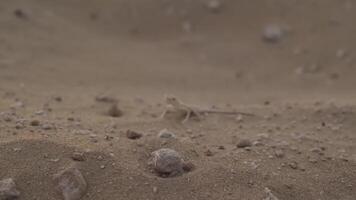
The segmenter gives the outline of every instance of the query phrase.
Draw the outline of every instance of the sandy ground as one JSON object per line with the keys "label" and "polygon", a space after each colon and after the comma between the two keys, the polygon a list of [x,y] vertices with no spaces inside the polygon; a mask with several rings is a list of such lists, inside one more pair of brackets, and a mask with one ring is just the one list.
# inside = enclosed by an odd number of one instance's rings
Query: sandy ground
{"label": "sandy ground", "polygon": [[[355,102],[356,48],[356,4],[350,0],[224,0],[216,9],[206,0],[2,0],[0,7],[0,179],[13,178],[20,193],[19,200],[62,200],[53,180],[53,176],[74,163],[78,164],[88,186],[82,199],[94,200],[141,199],[254,200],[310,200],[356,200],[356,111]],[[180,153],[184,159],[195,165],[192,170],[179,176],[165,178],[153,173],[148,163],[152,152],[160,148],[171,148]],[[164,94],[174,95],[187,104],[199,108],[253,113],[253,116],[211,114],[183,123],[176,116],[160,117],[166,108]],[[274,43],[263,39],[264,29],[272,25],[281,29],[282,33]],[[123,116],[112,117],[108,111],[114,98]],[[158,137],[158,133],[165,129],[175,134],[174,138],[166,139]],[[84,152],[86,160],[79,162],[72,159],[73,152]],[[126,136],[127,129],[138,132],[143,137],[133,140]],[[237,147],[245,139],[251,143],[245,148]]]}

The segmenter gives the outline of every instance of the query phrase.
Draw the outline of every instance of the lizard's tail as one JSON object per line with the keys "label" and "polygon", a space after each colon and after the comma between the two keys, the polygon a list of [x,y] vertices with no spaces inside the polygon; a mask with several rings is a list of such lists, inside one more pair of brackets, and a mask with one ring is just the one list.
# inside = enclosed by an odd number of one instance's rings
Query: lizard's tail
{"label": "lizard's tail", "polygon": [[243,112],[233,111],[226,111],[210,110],[206,110],[202,112],[205,112],[203,113],[212,114],[219,114],[234,115],[240,115],[251,116],[255,116],[254,114],[250,113]]}

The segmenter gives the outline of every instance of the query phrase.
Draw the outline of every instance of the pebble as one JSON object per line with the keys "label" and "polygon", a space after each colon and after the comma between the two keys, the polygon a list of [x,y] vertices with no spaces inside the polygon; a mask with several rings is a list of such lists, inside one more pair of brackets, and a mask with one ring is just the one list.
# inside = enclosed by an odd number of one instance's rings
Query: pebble
{"label": "pebble", "polygon": [[13,179],[12,178],[8,178],[6,179],[0,180],[0,200],[13,200],[17,199],[20,195],[20,192],[17,190],[16,185]]}
{"label": "pebble", "polygon": [[38,120],[32,120],[30,123],[31,126],[39,126],[40,125],[40,121]]}
{"label": "pebble", "polygon": [[176,138],[175,134],[166,129],[164,129],[160,131],[158,135],[159,138],[168,139],[172,138]]}
{"label": "pebble", "polygon": [[52,125],[48,124],[44,124],[40,127],[44,130],[50,130],[54,128]]}
{"label": "pebble", "polygon": [[347,51],[344,49],[340,49],[336,51],[336,56],[338,59],[342,59],[346,57],[347,55]]}
{"label": "pebble", "polygon": [[158,188],[157,187],[153,187],[153,193],[157,193],[158,192]]}
{"label": "pebble", "polygon": [[114,117],[120,117],[124,114],[123,113],[118,107],[117,104],[112,104],[109,109],[107,113],[109,116]]}
{"label": "pebble", "polygon": [[28,14],[26,13],[21,9],[15,9],[13,12],[16,17],[20,19],[28,19]]}
{"label": "pebble", "polygon": [[184,162],[183,165],[183,169],[185,172],[189,172],[194,170],[195,166],[192,162]]}
{"label": "pebble", "polygon": [[84,157],[84,153],[78,152],[74,152],[71,157],[72,159],[72,160],[81,162],[86,160],[85,155]]}
{"label": "pebble", "polygon": [[142,134],[135,131],[133,131],[129,129],[129,130],[126,131],[126,134],[127,138],[134,140],[139,139],[142,137]]}
{"label": "pebble", "polygon": [[64,199],[65,200],[78,200],[82,198],[85,194],[87,190],[87,183],[79,169],[75,167],[71,167],[62,171],[54,176],[54,180],[56,187],[56,188],[62,195]]}
{"label": "pebble", "polygon": [[212,151],[208,149],[208,150],[204,152],[206,156],[210,157],[214,155]]}
{"label": "pebble", "polygon": [[221,11],[222,5],[222,4],[221,0],[209,0],[206,4],[207,9],[211,12],[213,13],[217,13]]}
{"label": "pebble", "polygon": [[278,158],[282,158],[286,155],[284,153],[281,149],[277,149],[275,152],[275,156]]}
{"label": "pebble", "polygon": [[298,163],[294,161],[289,163],[288,162],[289,167],[291,167],[293,169],[298,169]]}
{"label": "pebble", "polygon": [[263,33],[263,40],[270,43],[275,43],[279,42],[284,36],[285,34],[285,32],[281,26],[277,25],[268,25],[264,28]]}
{"label": "pebble", "polygon": [[116,98],[108,96],[96,96],[95,99],[97,102],[110,103],[117,103],[118,101]]}
{"label": "pebble", "polygon": [[172,149],[167,148],[163,148],[152,152],[152,160],[153,168],[158,174],[159,175],[163,177],[169,177],[176,176],[182,174],[183,170],[183,160],[179,153]]}
{"label": "pebble", "polygon": [[247,139],[243,139],[239,141],[237,145],[238,148],[242,148],[251,147],[252,145],[252,144],[251,140]]}

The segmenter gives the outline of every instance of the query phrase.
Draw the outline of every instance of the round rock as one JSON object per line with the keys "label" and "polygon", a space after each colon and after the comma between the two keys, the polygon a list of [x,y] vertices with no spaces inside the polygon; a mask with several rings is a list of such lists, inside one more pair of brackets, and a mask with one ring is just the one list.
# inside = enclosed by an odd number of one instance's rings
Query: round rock
{"label": "round rock", "polygon": [[263,33],[263,39],[267,42],[276,43],[278,42],[284,37],[285,33],[285,32],[281,26],[275,25],[268,25],[264,28]]}
{"label": "round rock", "polygon": [[168,139],[177,137],[175,135],[175,134],[166,129],[164,129],[160,131],[158,135],[159,138]]}
{"label": "round rock", "polygon": [[16,199],[20,196],[20,192],[17,190],[16,185],[13,179],[11,178],[7,178],[9,179],[4,179],[0,181],[0,200],[12,200]]}
{"label": "round rock", "polygon": [[242,139],[237,143],[237,147],[239,148],[243,148],[250,147],[252,146],[252,144],[251,140],[247,139]]}
{"label": "round rock", "polygon": [[161,176],[168,177],[176,176],[182,174],[183,170],[183,160],[180,155],[179,153],[174,150],[167,148],[163,148],[158,150],[157,150],[152,153],[152,162],[154,170]]}

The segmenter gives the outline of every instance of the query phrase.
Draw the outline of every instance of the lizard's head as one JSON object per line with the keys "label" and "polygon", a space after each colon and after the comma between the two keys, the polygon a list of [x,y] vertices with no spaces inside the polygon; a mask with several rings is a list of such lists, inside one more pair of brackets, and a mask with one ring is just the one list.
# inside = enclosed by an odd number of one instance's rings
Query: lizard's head
{"label": "lizard's head", "polygon": [[175,97],[171,95],[165,95],[165,100],[167,104],[172,105],[178,105],[179,103],[178,99]]}

